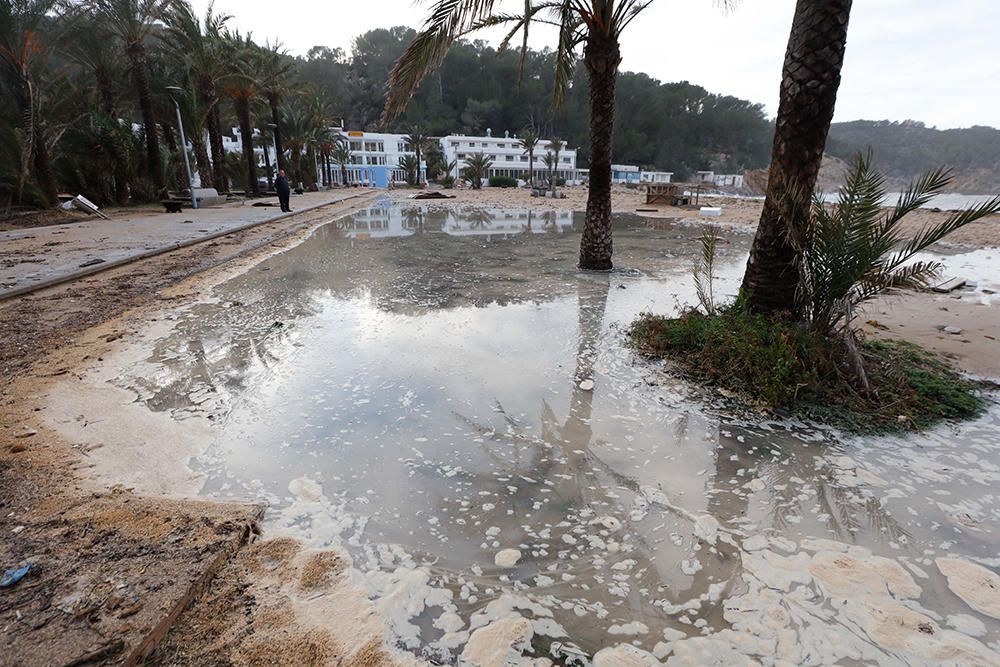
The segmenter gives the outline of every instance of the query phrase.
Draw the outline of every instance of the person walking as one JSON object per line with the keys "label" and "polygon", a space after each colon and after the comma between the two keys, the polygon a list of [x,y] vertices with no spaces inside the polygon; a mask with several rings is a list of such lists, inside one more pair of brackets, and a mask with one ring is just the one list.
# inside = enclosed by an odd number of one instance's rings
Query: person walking
{"label": "person walking", "polygon": [[282,212],[292,212],[289,205],[290,193],[290,188],[284,171],[283,169],[278,172],[277,178],[275,181],[275,188],[279,197],[280,208]]}

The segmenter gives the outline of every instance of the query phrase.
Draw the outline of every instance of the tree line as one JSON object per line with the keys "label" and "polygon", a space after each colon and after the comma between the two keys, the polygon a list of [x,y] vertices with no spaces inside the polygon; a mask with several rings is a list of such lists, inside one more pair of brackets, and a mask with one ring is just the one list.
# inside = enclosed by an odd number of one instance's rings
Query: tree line
{"label": "tree line", "polygon": [[[338,157],[349,160],[328,129],[343,122],[349,129],[409,131],[418,126],[427,136],[534,128],[580,148],[580,165],[589,159],[587,104],[589,86],[582,61],[572,63],[574,84],[566,90],[565,104],[553,107],[556,53],[550,49],[526,51],[523,58],[480,41],[461,40],[449,51],[440,67],[419,86],[404,114],[392,123],[380,123],[389,72],[417,33],[407,26],[373,30],[357,36],[349,53],[319,45],[300,58],[289,55],[280,44],[263,43],[234,29],[228,16],[211,11],[199,17],[185,0],[13,0],[0,7],[0,205],[46,206],[55,203],[58,192],[81,193],[102,205],[149,201],[186,186],[174,102],[179,104],[187,139],[192,143],[192,164],[204,186],[258,193],[258,178],[270,178],[277,165],[266,165],[260,174],[251,142],[244,142],[242,154],[224,151],[224,142],[234,126],[259,144],[279,145],[277,161],[308,188],[331,181]],[[619,76],[619,100],[631,112],[615,120],[616,161],[687,175],[698,169],[738,171],[767,164],[771,127],[761,106],[685,82],[664,84],[644,74],[625,72]]]}

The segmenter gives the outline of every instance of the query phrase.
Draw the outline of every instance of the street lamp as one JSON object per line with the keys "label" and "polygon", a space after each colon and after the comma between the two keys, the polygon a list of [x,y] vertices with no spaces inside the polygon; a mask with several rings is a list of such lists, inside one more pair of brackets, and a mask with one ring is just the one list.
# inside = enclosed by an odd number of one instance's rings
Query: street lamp
{"label": "street lamp", "polygon": [[166,90],[170,95],[175,105],[181,138],[181,145],[193,208],[198,209],[198,205],[193,184],[193,179],[186,147],[186,140],[179,103],[176,96],[183,94],[182,88],[175,86],[167,86]]}

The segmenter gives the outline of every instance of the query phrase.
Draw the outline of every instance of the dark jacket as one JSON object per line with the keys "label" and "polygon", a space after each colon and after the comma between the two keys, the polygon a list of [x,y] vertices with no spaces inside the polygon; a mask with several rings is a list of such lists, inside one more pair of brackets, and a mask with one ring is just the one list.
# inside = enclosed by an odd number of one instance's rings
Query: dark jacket
{"label": "dark jacket", "polygon": [[279,175],[275,181],[275,186],[276,192],[282,195],[286,195],[290,193],[290,188],[287,180],[285,176]]}

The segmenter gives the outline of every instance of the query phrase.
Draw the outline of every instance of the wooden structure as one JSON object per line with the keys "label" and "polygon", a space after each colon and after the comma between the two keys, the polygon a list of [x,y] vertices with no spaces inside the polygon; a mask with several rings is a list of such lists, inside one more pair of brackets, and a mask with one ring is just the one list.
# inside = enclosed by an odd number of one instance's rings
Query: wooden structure
{"label": "wooden structure", "polygon": [[677,207],[691,205],[693,197],[695,206],[699,206],[700,194],[703,185],[699,183],[676,183],[660,184],[652,183],[647,185],[646,194],[646,205],[672,206]]}

